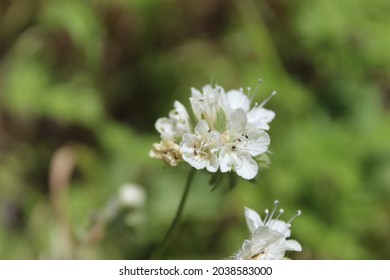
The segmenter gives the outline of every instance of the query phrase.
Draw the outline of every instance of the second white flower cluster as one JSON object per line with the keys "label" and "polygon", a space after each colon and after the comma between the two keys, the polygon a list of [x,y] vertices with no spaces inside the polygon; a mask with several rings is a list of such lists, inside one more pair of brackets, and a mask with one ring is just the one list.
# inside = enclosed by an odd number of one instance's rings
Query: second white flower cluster
{"label": "second white flower cluster", "polygon": [[190,99],[192,110],[196,120],[193,124],[184,105],[178,101],[174,101],[174,109],[170,112],[168,117],[158,119],[155,126],[161,137],[161,142],[154,144],[150,156],[165,161],[172,166],[176,166],[182,159],[196,169],[206,169],[210,172],[215,172],[219,170],[223,173],[233,171],[245,179],[253,179],[257,174],[259,169],[257,159],[266,153],[270,144],[270,138],[266,131],[269,129],[269,123],[274,119],[275,115],[273,111],[263,108],[269,98],[260,104],[251,105],[251,98],[241,90],[231,90],[226,92],[221,86],[205,85],[201,92],[194,88],[191,89],[192,93]]}

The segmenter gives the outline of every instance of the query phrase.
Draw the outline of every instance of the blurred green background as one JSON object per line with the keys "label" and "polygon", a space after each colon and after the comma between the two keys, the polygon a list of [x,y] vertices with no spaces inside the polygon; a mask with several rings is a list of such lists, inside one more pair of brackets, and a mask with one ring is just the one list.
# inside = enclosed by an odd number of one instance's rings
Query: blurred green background
{"label": "blurred green background", "polygon": [[[256,100],[261,101],[275,89],[278,93],[266,106],[278,113],[271,126],[271,166],[259,174],[255,185],[240,179],[238,186],[230,192],[226,186],[210,192],[208,173],[197,173],[180,226],[164,257],[168,259],[226,259],[239,249],[249,234],[244,220],[243,206],[251,207],[259,212],[272,207],[273,200],[278,199],[285,210],[284,219],[288,220],[299,208],[303,213],[292,225],[292,237],[302,244],[303,252],[288,254],[292,259],[390,259],[390,2],[386,0],[319,0],[315,1],[255,0],[114,0],[67,1],[1,0],[0,5],[0,259],[149,259],[156,250],[176,211],[189,167],[171,168],[147,156],[152,144],[160,139],[154,128],[155,119],[167,115],[176,99],[189,106],[190,87],[198,88],[215,81],[226,89],[245,87],[258,88],[258,78],[265,80],[257,91]],[[123,185],[138,184],[135,194],[123,195]]]}

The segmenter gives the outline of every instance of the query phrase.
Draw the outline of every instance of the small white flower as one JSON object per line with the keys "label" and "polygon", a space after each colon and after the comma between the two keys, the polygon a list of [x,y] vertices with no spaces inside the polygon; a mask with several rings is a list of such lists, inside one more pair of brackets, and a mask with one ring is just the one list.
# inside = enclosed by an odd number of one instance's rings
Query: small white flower
{"label": "small white flower", "polygon": [[156,130],[160,133],[162,139],[174,140],[182,137],[186,133],[191,131],[191,127],[190,123],[189,116],[184,106],[180,102],[176,101],[174,103],[174,108],[169,114],[169,118],[159,118],[156,122],[155,126]]}
{"label": "small white flower", "polygon": [[123,185],[122,185],[119,190],[118,200],[120,205],[128,207],[138,208],[142,207],[145,203],[146,199],[146,197],[144,189],[140,186],[136,184],[132,183],[127,183]]}
{"label": "small white flower", "polygon": [[261,130],[269,130],[269,123],[273,120],[275,116],[275,112],[264,108],[264,106],[270,98],[276,94],[276,92],[274,92],[265,100],[259,105],[257,104],[250,110],[251,99],[241,90],[230,90],[225,94],[223,102],[223,106],[225,113],[229,116],[234,110],[239,109],[243,109],[247,114],[248,121],[249,125]]}
{"label": "small white flower", "polygon": [[275,206],[271,214],[269,212],[267,208],[265,212],[266,216],[263,221],[258,213],[251,209],[245,207],[245,216],[247,224],[251,234],[251,238],[244,241],[242,247],[234,257],[236,259],[280,259],[284,257],[286,251],[301,251],[302,249],[301,245],[296,240],[286,240],[291,234],[291,223],[295,217],[301,215],[301,210],[287,222],[279,220],[279,217],[285,212],[281,208],[277,217],[273,220],[273,215],[275,214],[279,202],[275,200]]}
{"label": "small white flower", "polygon": [[217,114],[221,107],[221,103],[224,92],[223,88],[217,85],[214,89],[211,85],[207,85],[202,88],[202,93],[195,88],[191,88],[192,94],[190,98],[191,105],[194,113],[198,121],[204,118],[212,129],[215,129],[215,125],[217,120]]}
{"label": "small white flower", "polygon": [[182,152],[182,158],[192,166],[197,169],[202,169],[206,167],[207,170],[211,172],[216,172],[218,168],[219,164],[218,159],[216,153],[221,147],[220,135],[218,132],[210,130],[208,123],[204,120],[200,120],[195,129],[195,134],[186,133],[183,137],[180,147]]}
{"label": "small white flower", "polygon": [[270,143],[270,139],[268,135],[265,131],[256,129],[248,125],[247,115],[243,109],[237,108],[229,117],[228,129],[222,136],[222,141],[223,145],[219,154],[220,168],[221,172],[228,172],[232,170],[236,171],[238,175],[246,179],[252,179],[258,174],[258,163],[251,157],[255,157],[266,152]]}

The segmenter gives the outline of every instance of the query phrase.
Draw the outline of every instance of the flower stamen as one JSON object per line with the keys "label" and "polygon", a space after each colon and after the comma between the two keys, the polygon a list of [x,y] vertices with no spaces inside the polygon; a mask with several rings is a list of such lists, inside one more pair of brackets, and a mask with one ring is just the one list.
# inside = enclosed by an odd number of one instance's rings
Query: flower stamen
{"label": "flower stamen", "polygon": [[264,221],[264,224],[267,226],[269,226],[270,221],[271,221],[274,214],[277,209],[277,208],[279,204],[279,202],[280,201],[276,200],[275,199],[274,204],[275,205],[267,221]]}
{"label": "flower stamen", "polygon": [[296,214],[286,223],[291,225],[291,223],[294,219],[302,214],[301,210],[298,210]]}
{"label": "flower stamen", "polygon": [[264,224],[266,224],[267,219],[269,215],[269,209],[265,209],[265,211],[264,211],[266,215],[265,219],[264,220]]}
{"label": "flower stamen", "polygon": [[271,227],[276,223],[274,222],[278,221],[279,217],[284,213],[284,209],[280,209],[279,212],[279,213],[275,219],[271,221],[273,222],[270,224],[269,223],[269,227]]}
{"label": "flower stamen", "polygon": [[276,95],[276,91],[273,91],[268,98],[265,99],[260,105],[260,107],[263,107],[272,97]]}

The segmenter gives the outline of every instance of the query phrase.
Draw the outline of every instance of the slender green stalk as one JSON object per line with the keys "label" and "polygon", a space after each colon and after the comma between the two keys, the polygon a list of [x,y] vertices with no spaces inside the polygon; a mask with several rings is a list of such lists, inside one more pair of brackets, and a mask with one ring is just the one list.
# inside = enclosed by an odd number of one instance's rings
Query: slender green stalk
{"label": "slender green stalk", "polygon": [[159,249],[154,256],[153,259],[161,259],[161,258],[169,243],[172,237],[174,232],[178,225],[183,212],[183,211],[188,195],[196,170],[193,168],[191,168],[187,178],[186,184],[184,190],[178,209],[174,218],[161,244]]}

